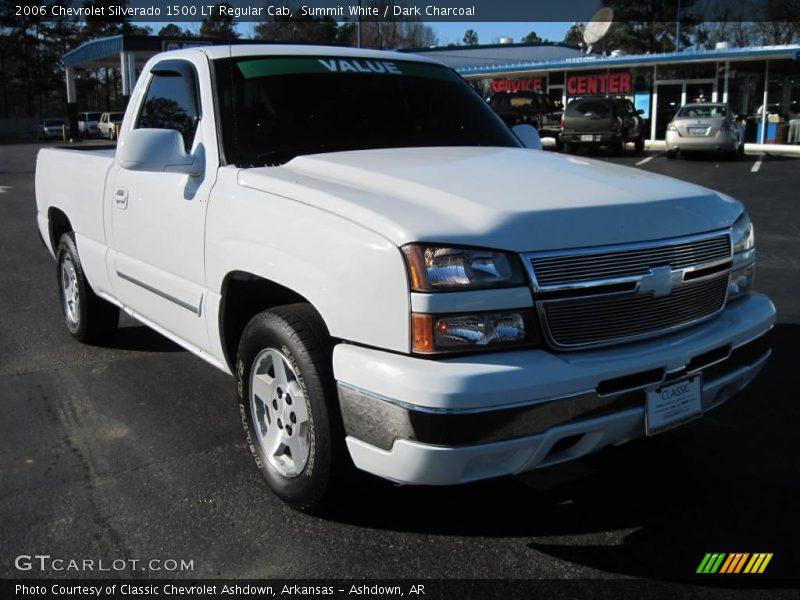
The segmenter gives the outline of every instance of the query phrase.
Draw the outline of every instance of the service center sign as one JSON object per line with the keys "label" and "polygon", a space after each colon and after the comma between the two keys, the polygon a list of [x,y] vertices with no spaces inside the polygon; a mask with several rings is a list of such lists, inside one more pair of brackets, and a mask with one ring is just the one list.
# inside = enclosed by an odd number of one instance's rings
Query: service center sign
{"label": "service center sign", "polygon": [[492,92],[508,92],[529,91],[533,90],[538,91],[542,91],[542,78],[522,78],[518,79],[494,79],[492,82]]}
{"label": "service center sign", "polygon": [[612,73],[608,74],[576,75],[568,77],[566,83],[567,95],[571,96],[580,95],[627,94],[631,94],[631,77],[630,73]]}

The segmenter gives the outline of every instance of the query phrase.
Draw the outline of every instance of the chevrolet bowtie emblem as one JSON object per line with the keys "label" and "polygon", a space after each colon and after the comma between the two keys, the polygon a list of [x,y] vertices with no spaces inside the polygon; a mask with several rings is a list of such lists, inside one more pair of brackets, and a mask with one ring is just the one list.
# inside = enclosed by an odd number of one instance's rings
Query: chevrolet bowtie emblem
{"label": "chevrolet bowtie emblem", "polygon": [[639,293],[652,293],[654,297],[664,297],[670,295],[673,287],[672,280],[672,269],[668,266],[651,268],[651,273],[643,277],[640,281],[638,289]]}

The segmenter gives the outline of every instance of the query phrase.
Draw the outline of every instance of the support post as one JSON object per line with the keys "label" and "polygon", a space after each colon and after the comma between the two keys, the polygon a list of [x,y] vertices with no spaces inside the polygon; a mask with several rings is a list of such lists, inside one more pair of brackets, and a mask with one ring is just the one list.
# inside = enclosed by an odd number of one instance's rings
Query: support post
{"label": "support post", "polygon": [[729,86],[730,66],[730,62],[726,61],[724,64],[724,83],[723,98],[723,102],[727,104],[729,101],[728,93],[729,95]]}
{"label": "support post", "polygon": [[761,133],[759,141],[760,144],[765,144],[768,124],[768,108],[767,104],[768,100],[768,91],[769,69],[769,61],[765,60],[765,73],[763,97],[761,121]]}
{"label": "support post", "polygon": [[654,141],[656,138],[657,104],[658,102],[657,69],[656,64],[653,67],[653,90],[651,106],[651,129],[650,140]]}
{"label": "support post", "polygon": [[67,116],[69,124],[70,133],[70,137],[74,138],[78,138],[78,118],[77,101],[75,79],[75,71],[73,67],[66,67],[65,72],[67,99]]}

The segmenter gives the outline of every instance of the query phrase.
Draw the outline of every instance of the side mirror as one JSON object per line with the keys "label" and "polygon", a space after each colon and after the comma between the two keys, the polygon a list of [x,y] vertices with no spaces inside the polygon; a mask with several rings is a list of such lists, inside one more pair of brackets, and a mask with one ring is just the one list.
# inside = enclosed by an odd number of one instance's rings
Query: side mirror
{"label": "side mirror", "polygon": [[201,173],[200,161],[185,152],[183,137],[179,131],[171,129],[135,129],[126,132],[120,139],[117,150],[117,161],[121,167],[130,170],[152,172],[174,172],[197,176]]}
{"label": "side mirror", "polygon": [[523,145],[526,149],[541,150],[543,147],[542,142],[538,132],[534,127],[528,124],[519,124],[512,127],[512,131]]}
{"label": "side mirror", "polygon": [[645,111],[643,110],[645,109],[637,109],[636,112],[636,114],[641,115],[643,115]]}

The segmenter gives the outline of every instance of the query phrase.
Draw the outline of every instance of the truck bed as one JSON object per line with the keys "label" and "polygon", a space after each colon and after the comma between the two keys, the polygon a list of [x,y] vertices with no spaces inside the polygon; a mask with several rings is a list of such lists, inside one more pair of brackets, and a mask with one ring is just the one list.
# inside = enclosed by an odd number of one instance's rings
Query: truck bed
{"label": "truck bed", "polygon": [[103,198],[106,185],[106,176],[113,162],[115,152],[113,148],[86,149],[44,148],[38,153],[35,186],[39,225],[46,243],[51,246],[47,226],[48,215],[44,212],[46,207],[59,210],[68,215],[76,235],[84,236],[100,243],[105,243],[105,236],[103,224]]}

